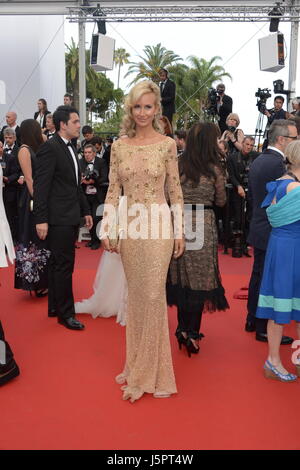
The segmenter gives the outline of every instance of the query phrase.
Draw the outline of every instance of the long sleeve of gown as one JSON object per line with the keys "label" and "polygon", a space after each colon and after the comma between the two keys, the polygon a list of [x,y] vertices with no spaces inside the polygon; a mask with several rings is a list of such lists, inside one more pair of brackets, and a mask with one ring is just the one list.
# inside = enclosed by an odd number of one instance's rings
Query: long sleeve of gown
{"label": "long sleeve of gown", "polygon": [[104,205],[104,210],[102,224],[101,222],[100,238],[103,237],[109,233],[111,229],[111,224],[115,223],[118,208],[119,204],[119,198],[121,194],[122,186],[119,176],[118,154],[117,143],[113,143],[111,151],[111,155],[109,177],[109,186],[107,194]]}
{"label": "long sleeve of gown", "polygon": [[183,196],[179,176],[178,165],[178,161],[176,149],[176,144],[174,140],[170,145],[168,152],[167,158],[165,159],[166,167],[166,191],[169,197],[170,202],[174,217],[174,237],[180,239],[183,237],[183,233],[184,229],[183,224]]}
{"label": "long sleeve of gown", "polygon": [[219,168],[215,168],[216,177],[215,188],[215,204],[220,207],[224,206],[226,202],[225,178],[222,172]]}

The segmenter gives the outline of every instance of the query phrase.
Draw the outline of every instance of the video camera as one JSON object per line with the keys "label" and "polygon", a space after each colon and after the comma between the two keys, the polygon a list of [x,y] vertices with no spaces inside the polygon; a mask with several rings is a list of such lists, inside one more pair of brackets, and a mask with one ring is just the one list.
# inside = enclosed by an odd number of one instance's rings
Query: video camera
{"label": "video camera", "polygon": [[98,178],[99,176],[99,172],[95,169],[93,164],[88,164],[83,174],[83,179],[89,180],[90,179],[94,179],[94,180]]}
{"label": "video camera", "polygon": [[214,115],[218,114],[218,112],[217,105],[220,100],[220,96],[218,94],[217,90],[213,88],[210,88],[209,87],[207,101],[208,99],[208,105],[206,110],[208,114]]}
{"label": "video camera", "polygon": [[257,92],[255,93],[255,97],[259,98],[258,99],[256,105],[258,108],[259,112],[260,112],[264,114],[265,113],[267,109],[266,107],[266,103],[267,99],[271,97],[271,90],[267,88],[262,88],[264,89],[258,88]]}

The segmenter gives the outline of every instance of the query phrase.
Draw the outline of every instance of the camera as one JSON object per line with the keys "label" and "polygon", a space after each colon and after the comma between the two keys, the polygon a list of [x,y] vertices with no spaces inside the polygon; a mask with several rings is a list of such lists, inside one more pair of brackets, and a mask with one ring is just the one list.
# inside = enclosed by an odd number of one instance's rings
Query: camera
{"label": "camera", "polygon": [[220,96],[218,94],[217,90],[213,88],[209,88],[208,93],[208,106],[206,111],[210,114],[215,115],[218,113],[217,105],[220,100]]}
{"label": "camera", "polygon": [[95,169],[93,164],[88,164],[86,168],[84,173],[83,174],[83,179],[89,180],[90,179],[95,179],[99,177],[99,172]]}
{"label": "camera", "polygon": [[256,105],[258,108],[259,112],[260,112],[264,114],[265,113],[267,109],[266,104],[267,99],[271,97],[270,89],[266,88],[260,89],[262,88],[258,88],[257,92],[255,93],[255,97],[259,98],[258,99]]}

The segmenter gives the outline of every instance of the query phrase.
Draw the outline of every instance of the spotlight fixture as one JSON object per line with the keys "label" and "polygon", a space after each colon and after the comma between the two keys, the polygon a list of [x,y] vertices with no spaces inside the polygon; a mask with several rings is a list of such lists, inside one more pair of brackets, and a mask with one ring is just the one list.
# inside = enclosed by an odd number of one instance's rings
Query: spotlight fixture
{"label": "spotlight fixture", "polygon": [[278,30],[280,19],[284,14],[284,7],[280,6],[281,4],[281,2],[276,2],[276,4],[273,8],[267,15],[271,17],[270,21],[269,30],[271,32],[277,32]]}
{"label": "spotlight fixture", "polygon": [[288,96],[290,95],[291,91],[289,90],[285,90],[284,87],[284,81],[279,79],[275,81],[273,81],[274,90],[274,94],[284,94]]}

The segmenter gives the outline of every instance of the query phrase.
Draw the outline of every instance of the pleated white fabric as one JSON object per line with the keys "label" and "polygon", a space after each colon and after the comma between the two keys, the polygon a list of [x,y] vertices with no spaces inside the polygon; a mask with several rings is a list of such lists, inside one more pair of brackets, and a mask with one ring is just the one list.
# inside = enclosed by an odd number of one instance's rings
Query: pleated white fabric
{"label": "pleated white fabric", "polygon": [[100,261],[93,286],[94,294],[88,299],[75,303],[75,312],[91,314],[93,318],[100,317],[108,317],[115,316],[117,317],[116,321],[124,326],[126,323],[127,299],[127,283],[120,255],[116,253],[112,253],[105,251],[102,256]]}
{"label": "pleated white fabric", "polygon": [[[0,267],[8,267],[7,257],[12,264],[15,257],[15,252],[9,225],[7,221],[5,210],[3,202],[3,174],[1,164],[0,167]],[[7,255],[5,254],[7,250]]]}

